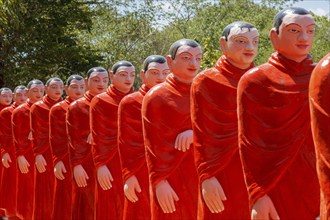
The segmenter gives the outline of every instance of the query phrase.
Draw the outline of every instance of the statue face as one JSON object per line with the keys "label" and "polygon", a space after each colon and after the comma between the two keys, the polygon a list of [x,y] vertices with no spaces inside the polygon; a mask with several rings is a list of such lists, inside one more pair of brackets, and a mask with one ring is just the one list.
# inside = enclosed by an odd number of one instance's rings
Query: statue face
{"label": "statue face", "polygon": [[227,42],[224,37],[220,41],[221,48],[224,55],[226,55],[230,63],[237,67],[241,69],[245,69],[249,67],[254,60],[257,54],[258,50],[258,46],[259,34],[256,28],[247,28],[233,27],[230,31]]}
{"label": "statue face", "polygon": [[105,72],[93,72],[90,76],[88,80],[88,88],[87,88],[90,93],[95,96],[96,95],[105,92],[109,82],[108,73],[104,71]]}
{"label": "statue face", "polygon": [[195,77],[199,70],[202,57],[202,50],[200,46],[194,48],[187,45],[184,45],[179,47],[176,54],[175,59],[173,59],[169,56],[167,56],[167,60],[169,67],[175,78],[176,78],[180,81],[186,83],[191,83],[194,77]]}
{"label": "statue face", "polygon": [[117,70],[115,74],[114,75],[111,71],[110,74],[111,82],[116,89],[124,93],[128,93],[131,89],[134,83],[135,77],[135,68],[132,66],[120,66]]}
{"label": "statue face", "polygon": [[66,92],[68,97],[69,96],[72,100],[76,100],[80,98],[84,95],[86,88],[85,82],[82,78],[81,80],[73,79],[72,81],[71,79],[70,85],[66,87]]}
{"label": "statue face", "polygon": [[13,97],[13,95],[12,91],[8,90],[5,90],[1,92],[0,97],[0,104],[5,105],[10,105],[12,101]]}
{"label": "statue face", "polygon": [[44,95],[45,87],[43,84],[32,84],[28,92],[28,97],[31,102],[34,103],[41,100]]}
{"label": "statue face", "polygon": [[142,79],[144,84],[149,88],[151,88],[157,84],[164,82],[167,76],[170,72],[169,68],[166,62],[165,63],[151,62],[150,64],[149,62],[148,68],[146,72],[142,71],[141,74]]}
{"label": "statue face", "polygon": [[62,81],[58,81],[52,80],[46,88],[46,93],[51,99],[56,100],[60,99],[63,93],[64,85]]}
{"label": "statue face", "polygon": [[271,33],[271,39],[275,50],[277,51],[289,59],[293,60],[297,62],[300,62],[306,58],[312,48],[315,30],[315,23],[313,18],[311,15],[287,14],[283,19],[283,21],[279,28],[279,34],[272,30]]}
{"label": "statue face", "polygon": [[28,97],[28,90],[26,89],[17,89],[14,94],[14,99],[13,97],[14,102],[15,102],[19,105],[25,103]]}

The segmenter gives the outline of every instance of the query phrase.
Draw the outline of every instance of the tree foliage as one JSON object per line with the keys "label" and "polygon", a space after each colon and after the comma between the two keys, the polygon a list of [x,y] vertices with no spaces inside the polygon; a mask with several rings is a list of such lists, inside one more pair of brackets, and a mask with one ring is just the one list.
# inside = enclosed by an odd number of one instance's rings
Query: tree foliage
{"label": "tree foliage", "polygon": [[[243,20],[253,24],[258,28],[260,36],[259,43],[259,52],[255,62],[258,65],[266,61],[273,51],[269,38],[269,32],[272,27],[272,19],[279,10],[288,6],[298,0],[151,0],[0,0],[0,84],[12,87],[20,83],[24,84],[34,78],[45,80],[51,76],[58,76],[64,79],[75,71],[83,74],[92,66],[100,65],[109,68],[116,62],[124,59],[132,62],[135,66],[138,73],[145,58],[152,54],[166,55],[171,44],[181,38],[189,38],[194,39],[202,45],[203,51],[202,68],[212,67],[221,54],[219,47],[219,39],[225,26],[234,21]],[[317,27],[313,49],[311,53],[316,61],[330,51],[330,27],[329,20],[323,16],[314,16]],[[140,85],[141,81],[137,79],[135,89]]]}
{"label": "tree foliage", "polygon": [[77,37],[82,30],[91,30],[92,25],[91,14],[88,5],[80,1],[70,0],[9,0],[11,1],[3,0],[1,4],[0,34],[1,39],[0,50],[0,62],[1,64],[0,75],[7,86],[12,87],[18,84],[25,84],[30,80],[34,78],[45,80],[51,76],[57,76],[63,78],[74,72],[85,71],[86,66],[92,66],[97,64],[102,57],[90,49],[89,45],[78,44]]}

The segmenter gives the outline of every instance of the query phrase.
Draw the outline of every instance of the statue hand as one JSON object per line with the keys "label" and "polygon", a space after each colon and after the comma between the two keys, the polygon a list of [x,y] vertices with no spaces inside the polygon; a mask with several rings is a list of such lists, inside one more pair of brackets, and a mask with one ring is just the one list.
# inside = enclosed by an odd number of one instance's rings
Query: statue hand
{"label": "statue hand", "polygon": [[176,212],[174,200],[175,201],[178,201],[179,199],[179,198],[173,189],[167,181],[168,180],[163,180],[157,184],[155,189],[158,202],[162,209],[164,213],[173,213],[175,210]]}
{"label": "statue hand", "polygon": [[141,188],[137,179],[135,175],[134,175],[127,179],[124,185],[124,191],[125,195],[129,201],[134,202],[138,201],[138,197],[135,192],[136,191],[140,193],[141,192]]}
{"label": "statue hand", "polygon": [[174,148],[180,151],[182,151],[184,152],[190,149],[190,146],[193,142],[193,131],[191,130],[187,130],[177,135],[175,143]]}

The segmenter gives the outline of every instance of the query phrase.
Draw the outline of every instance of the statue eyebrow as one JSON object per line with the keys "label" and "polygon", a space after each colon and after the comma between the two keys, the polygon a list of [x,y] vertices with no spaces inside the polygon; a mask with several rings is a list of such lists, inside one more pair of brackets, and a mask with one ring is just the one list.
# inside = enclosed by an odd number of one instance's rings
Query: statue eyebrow
{"label": "statue eyebrow", "polygon": [[236,35],[232,37],[234,37],[234,39],[240,38],[244,38],[247,39],[249,38],[243,35]]}
{"label": "statue eyebrow", "polygon": [[311,24],[306,26],[315,26],[315,23]]}
{"label": "statue eyebrow", "polygon": [[294,25],[301,26],[299,24],[295,23],[294,24],[293,22],[288,24],[285,26]]}
{"label": "statue eyebrow", "polygon": [[[285,26],[286,27],[290,25],[296,25],[300,27],[302,27],[302,26],[296,23],[290,23]],[[307,27],[311,26],[315,26],[315,23],[314,23],[307,25]]]}

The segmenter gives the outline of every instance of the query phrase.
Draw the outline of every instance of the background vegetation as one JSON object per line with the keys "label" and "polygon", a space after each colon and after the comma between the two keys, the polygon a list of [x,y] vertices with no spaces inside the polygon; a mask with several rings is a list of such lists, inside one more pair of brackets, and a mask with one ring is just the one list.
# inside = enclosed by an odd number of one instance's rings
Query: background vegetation
{"label": "background vegetation", "polygon": [[[273,51],[268,36],[274,15],[281,9],[291,5],[295,0],[288,1],[284,0],[191,0],[90,0],[0,0],[0,87],[5,86],[12,88],[20,84],[25,84],[30,80],[36,78],[46,81],[50,77],[56,76],[65,79],[73,73],[79,73],[85,76],[86,71],[93,66],[103,66],[109,68],[117,61],[124,59],[131,61],[139,72],[143,61],[148,55],[155,54],[166,55],[171,44],[181,38],[189,38],[194,39],[202,45],[203,55],[202,69],[212,66],[221,54],[219,47],[219,38],[224,27],[234,21],[243,20],[254,24],[258,29],[260,34],[259,53],[255,61],[257,65],[265,62]],[[317,61],[330,51],[330,23],[325,16],[315,16],[317,27],[312,54],[315,61]],[[135,87],[140,86],[140,81],[137,77]]]}

